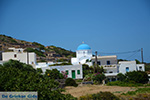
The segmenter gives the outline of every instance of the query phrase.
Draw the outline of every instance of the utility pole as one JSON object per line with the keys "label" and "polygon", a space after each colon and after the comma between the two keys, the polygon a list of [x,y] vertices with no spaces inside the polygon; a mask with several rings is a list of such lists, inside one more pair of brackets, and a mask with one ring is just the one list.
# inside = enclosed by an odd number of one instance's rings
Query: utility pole
{"label": "utility pole", "polygon": [[94,72],[95,74],[95,70],[97,67],[97,51],[95,51],[95,63],[94,68]]}
{"label": "utility pole", "polygon": [[141,52],[142,64],[143,62],[143,48],[141,48]]}

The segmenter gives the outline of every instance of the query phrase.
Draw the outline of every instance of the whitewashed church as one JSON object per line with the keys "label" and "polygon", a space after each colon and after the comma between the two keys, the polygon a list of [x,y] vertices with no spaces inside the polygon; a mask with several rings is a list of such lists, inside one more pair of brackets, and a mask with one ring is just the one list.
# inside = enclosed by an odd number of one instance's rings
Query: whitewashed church
{"label": "whitewashed church", "polygon": [[87,44],[81,43],[83,44],[79,45],[76,51],[76,58],[71,58],[71,62],[73,65],[80,64],[85,64],[87,59],[90,60],[91,60],[92,56],[92,50]]}

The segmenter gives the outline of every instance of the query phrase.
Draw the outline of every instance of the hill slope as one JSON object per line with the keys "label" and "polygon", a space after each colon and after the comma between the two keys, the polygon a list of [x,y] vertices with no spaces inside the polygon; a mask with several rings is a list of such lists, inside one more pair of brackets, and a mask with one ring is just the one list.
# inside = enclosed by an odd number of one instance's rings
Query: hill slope
{"label": "hill slope", "polygon": [[68,60],[66,61],[70,60],[70,57],[74,57],[75,56],[75,52],[74,52],[67,50],[64,49],[60,47],[53,46],[49,46],[45,47],[45,46],[39,43],[35,42],[29,42],[22,40],[15,39],[9,36],[4,35],[0,35],[0,51],[8,51],[8,48],[12,47],[19,48],[24,48],[25,50],[26,51],[31,52],[35,52],[37,55],[37,60],[49,61],[53,61],[57,59],[58,60],[62,60],[60,61]]}

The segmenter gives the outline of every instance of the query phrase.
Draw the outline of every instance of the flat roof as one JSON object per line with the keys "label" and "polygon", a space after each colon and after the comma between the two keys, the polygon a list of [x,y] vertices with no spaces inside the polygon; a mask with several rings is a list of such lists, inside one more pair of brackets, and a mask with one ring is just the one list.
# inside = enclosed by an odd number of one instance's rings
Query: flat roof
{"label": "flat roof", "polygon": [[136,63],[136,61],[119,61],[119,63]]}
{"label": "flat roof", "polygon": [[[97,56],[97,59],[101,59],[110,58],[117,58],[117,56],[116,55],[113,55],[109,56]],[[95,57],[90,58],[93,59],[95,59]]]}

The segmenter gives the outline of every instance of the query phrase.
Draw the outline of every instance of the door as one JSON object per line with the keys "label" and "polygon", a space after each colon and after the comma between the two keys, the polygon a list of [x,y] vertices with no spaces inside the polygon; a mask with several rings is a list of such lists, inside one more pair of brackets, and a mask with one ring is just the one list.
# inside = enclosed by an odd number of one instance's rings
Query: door
{"label": "door", "polygon": [[75,79],[76,78],[75,71],[76,70],[72,70],[72,78]]}

